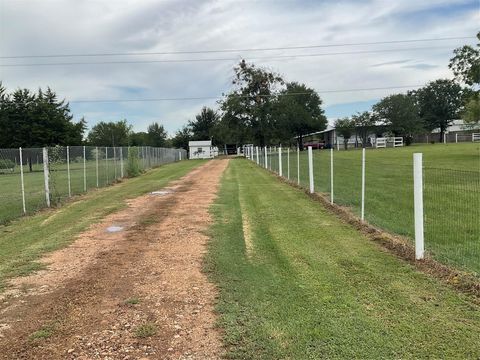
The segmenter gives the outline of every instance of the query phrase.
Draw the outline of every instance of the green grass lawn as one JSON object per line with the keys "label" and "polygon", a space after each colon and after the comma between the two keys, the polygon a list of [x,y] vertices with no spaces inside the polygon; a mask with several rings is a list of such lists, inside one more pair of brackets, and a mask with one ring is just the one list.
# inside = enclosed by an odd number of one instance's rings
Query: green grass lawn
{"label": "green grass lawn", "polygon": [[[414,232],[413,197],[413,152],[423,152],[424,164],[424,194],[425,240],[426,251],[436,259],[472,272],[480,273],[480,143],[460,143],[456,144],[413,145],[409,147],[380,149],[366,149],[366,189],[365,216],[367,221],[388,231],[413,238]],[[334,151],[334,200],[337,204],[349,206],[355,214],[360,215],[361,197],[361,150],[350,150],[348,151]],[[314,174],[316,191],[330,193],[330,150],[316,150],[314,154]],[[308,170],[307,151],[300,153],[300,183],[308,189]],[[290,178],[297,182],[297,157],[295,152],[290,152]],[[282,159],[283,175],[287,176],[287,157],[284,153]],[[278,171],[278,155],[272,156],[272,169]]]}
{"label": "green grass lawn", "polygon": [[[21,183],[19,168],[13,173],[8,173],[0,174],[0,198],[4,206],[0,207],[0,224],[7,222],[22,215],[23,213],[22,206]],[[43,167],[42,165],[34,165],[32,171],[28,171],[28,167],[24,166],[24,182],[27,215],[46,207]],[[57,164],[52,166],[50,173],[50,184],[51,198],[54,203],[60,202],[68,198],[68,174],[66,164]],[[103,187],[112,184],[115,180],[120,178],[121,170],[119,161],[108,160],[108,161],[103,160],[99,162],[98,173],[99,187]],[[71,162],[70,167],[71,189],[72,195],[84,194],[83,160],[82,162]],[[96,187],[97,183],[96,161],[86,161],[86,181],[87,191]]]}
{"label": "green grass lawn", "polygon": [[136,197],[148,192],[164,187],[167,183],[186,174],[195,167],[205,162],[203,161],[184,161],[168,164],[152,170],[136,178],[128,179],[114,186],[88,193],[84,196],[64,205],[62,208],[45,211],[29,217],[20,218],[0,227],[0,289],[4,284],[5,279],[14,276],[25,274],[39,267],[39,263],[35,262],[43,253],[57,249],[67,245],[73,241],[76,235],[106,215],[124,207],[126,199]]}
{"label": "green grass lawn", "polygon": [[215,221],[211,228],[211,240],[205,266],[220,292],[217,308],[230,359],[309,359],[332,358],[355,359],[480,358],[480,309],[472,300],[422,273],[418,272],[410,265],[390,254],[324,209],[321,205],[300,191],[281,182],[252,163],[241,159],[231,161],[223,179],[219,196],[211,210]]}

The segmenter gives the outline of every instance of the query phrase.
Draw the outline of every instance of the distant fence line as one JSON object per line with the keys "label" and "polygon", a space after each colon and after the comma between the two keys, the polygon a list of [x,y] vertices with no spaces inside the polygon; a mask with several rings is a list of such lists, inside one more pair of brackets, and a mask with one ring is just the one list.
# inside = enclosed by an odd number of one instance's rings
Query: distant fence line
{"label": "distant fence line", "polygon": [[[422,159],[422,153],[407,156],[399,154],[392,159],[383,158],[384,150],[341,151],[329,150],[313,150],[310,146],[306,152],[293,148],[247,146],[243,149],[245,157],[262,167],[303,187],[311,193],[316,192],[327,194],[331,202],[344,206],[349,206],[361,219],[386,230],[407,237],[416,248],[416,259],[423,259],[425,254],[441,262],[455,266],[480,275],[480,170],[477,162],[472,161],[472,168],[462,169],[438,168],[438,163]],[[472,151],[478,151],[477,147],[472,146]]]}
{"label": "distant fence line", "polygon": [[31,213],[45,207],[49,207],[69,197],[86,192],[90,189],[107,186],[124,177],[137,175],[143,171],[160,165],[177,161],[187,158],[187,152],[183,149],[147,147],[105,147],[83,146],[57,146],[53,147],[37,148],[0,149],[0,200],[2,204],[0,208],[0,224],[25,214]]}

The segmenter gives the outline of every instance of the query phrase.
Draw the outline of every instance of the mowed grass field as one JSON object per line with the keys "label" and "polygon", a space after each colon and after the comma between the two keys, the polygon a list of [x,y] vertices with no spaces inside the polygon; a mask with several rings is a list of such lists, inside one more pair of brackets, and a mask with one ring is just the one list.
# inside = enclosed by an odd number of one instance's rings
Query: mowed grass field
{"label": "mowed grass field", "polygon": [[219,196],[211,211],[215,220],[211,230],[212,237],[205,267],[220,291],[217,309],[220,315],[219,325],[224,328],[224,338],[228,351],[227,357],[233,359],[394,359],[443,358],[475,359],[480,357],[480,309],[471,299],[444,285],[387,252],[330,213],[301,191],[279,181],[275,177],[247,160],[232,160],[224,176]]}
{"label": "mowed grass field", "polygon": [[205,162],[197,159],[197,161],[183,161],[164,165],[149,171],[138,177],[126,180],[113,186],[88,193],[84,196],[67,203],[60,209],[46,210],[35,215],[17,219],[6,225],[0,225],[0,290],[5,284],[5,280],[11,277],[26,274],[41,267],[36,261],[42,254],[70,244],[79,233],[105,216],[126,206],[125,200],[159,189],[167,185],[170,181],[180,178],[196,167]]}
{"label": "mowed grass field", "polygon": [[[414,145],[402,148],[366,149],[366,184],[365,217],[367,221],[390,232],[406,236],[413,241],[414,233],[413,190],[413,152],[423,152],[424,168],[424,195],[425,245],[427,253],[445,263],[473,272],[480,273],[480,144],[475,143]],[[361,150],[350,150],[346,151],[334,151],[334,203],[351,207],[353,212],[360,216],[361,198]],[[314,154],[314,168],[315,190],[330,194],[330,150],[316,150]],[[300,183],[308,189],[308,168],[307,151],[300,153]],[[296,152],[290,152],[290,179],[297,182],[297,159]],[[286,153],[282,157],[283,173],[286,178],[288,167]],[[272,168],[278,171],[278,154],[272,157]]]}
{"label": "mowed grass field", "polygon": [[[0,224],[4,223],[23,215],[20,171],[17,165],[15,173],[0,173],[0,200],[3,204],[0,208]],[[27,215],[46,207],[43,166],[35,164],[30,173],[28,166],[24,166],[24,182]],[[60,202],[68,197],[68,173],[66,164],[54,164],[50,173],[50,190],[53,203]],[[99,187],[107,186],[112,183],[121,176],[121,170],[120,161],[108,160],[104,160],[99,161],[98,172],[98,183]],[[72,196],[84,193],[84,180],[83,161],[77,162],[73,161],[70,165],[71,189]],[[97,183],[97,170],[95,161],[86,161],[86,183],[87,191],[96,187]],[[126,170],[126,160],[124,164]]]}

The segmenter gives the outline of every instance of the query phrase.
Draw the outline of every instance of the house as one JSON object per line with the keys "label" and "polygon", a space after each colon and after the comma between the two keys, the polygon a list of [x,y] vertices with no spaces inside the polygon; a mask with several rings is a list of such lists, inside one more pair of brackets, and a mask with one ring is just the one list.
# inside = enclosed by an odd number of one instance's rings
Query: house
{"label": "house", "polygon": [[212,146],[212,140],[205,140],[203,141],[189,141],[189,159],[208,159],[213,158],[218,155],[218,148]]}

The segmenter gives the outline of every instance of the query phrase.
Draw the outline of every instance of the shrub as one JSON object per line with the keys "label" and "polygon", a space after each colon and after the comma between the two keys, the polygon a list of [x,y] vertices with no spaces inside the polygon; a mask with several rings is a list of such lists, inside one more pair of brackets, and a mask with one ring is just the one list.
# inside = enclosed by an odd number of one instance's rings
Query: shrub
{"label": "shrub", "polygon": [[15,162],[9,159],[0,159],[0,170],[7,170],[14,169],[15,165]]}
{"label": "shrub", "polygon": [[139,155],[139,152],[137,147],[130,147],[128,152],[127,167],[127,176],[130,177],[135,177],[141,174]]}

